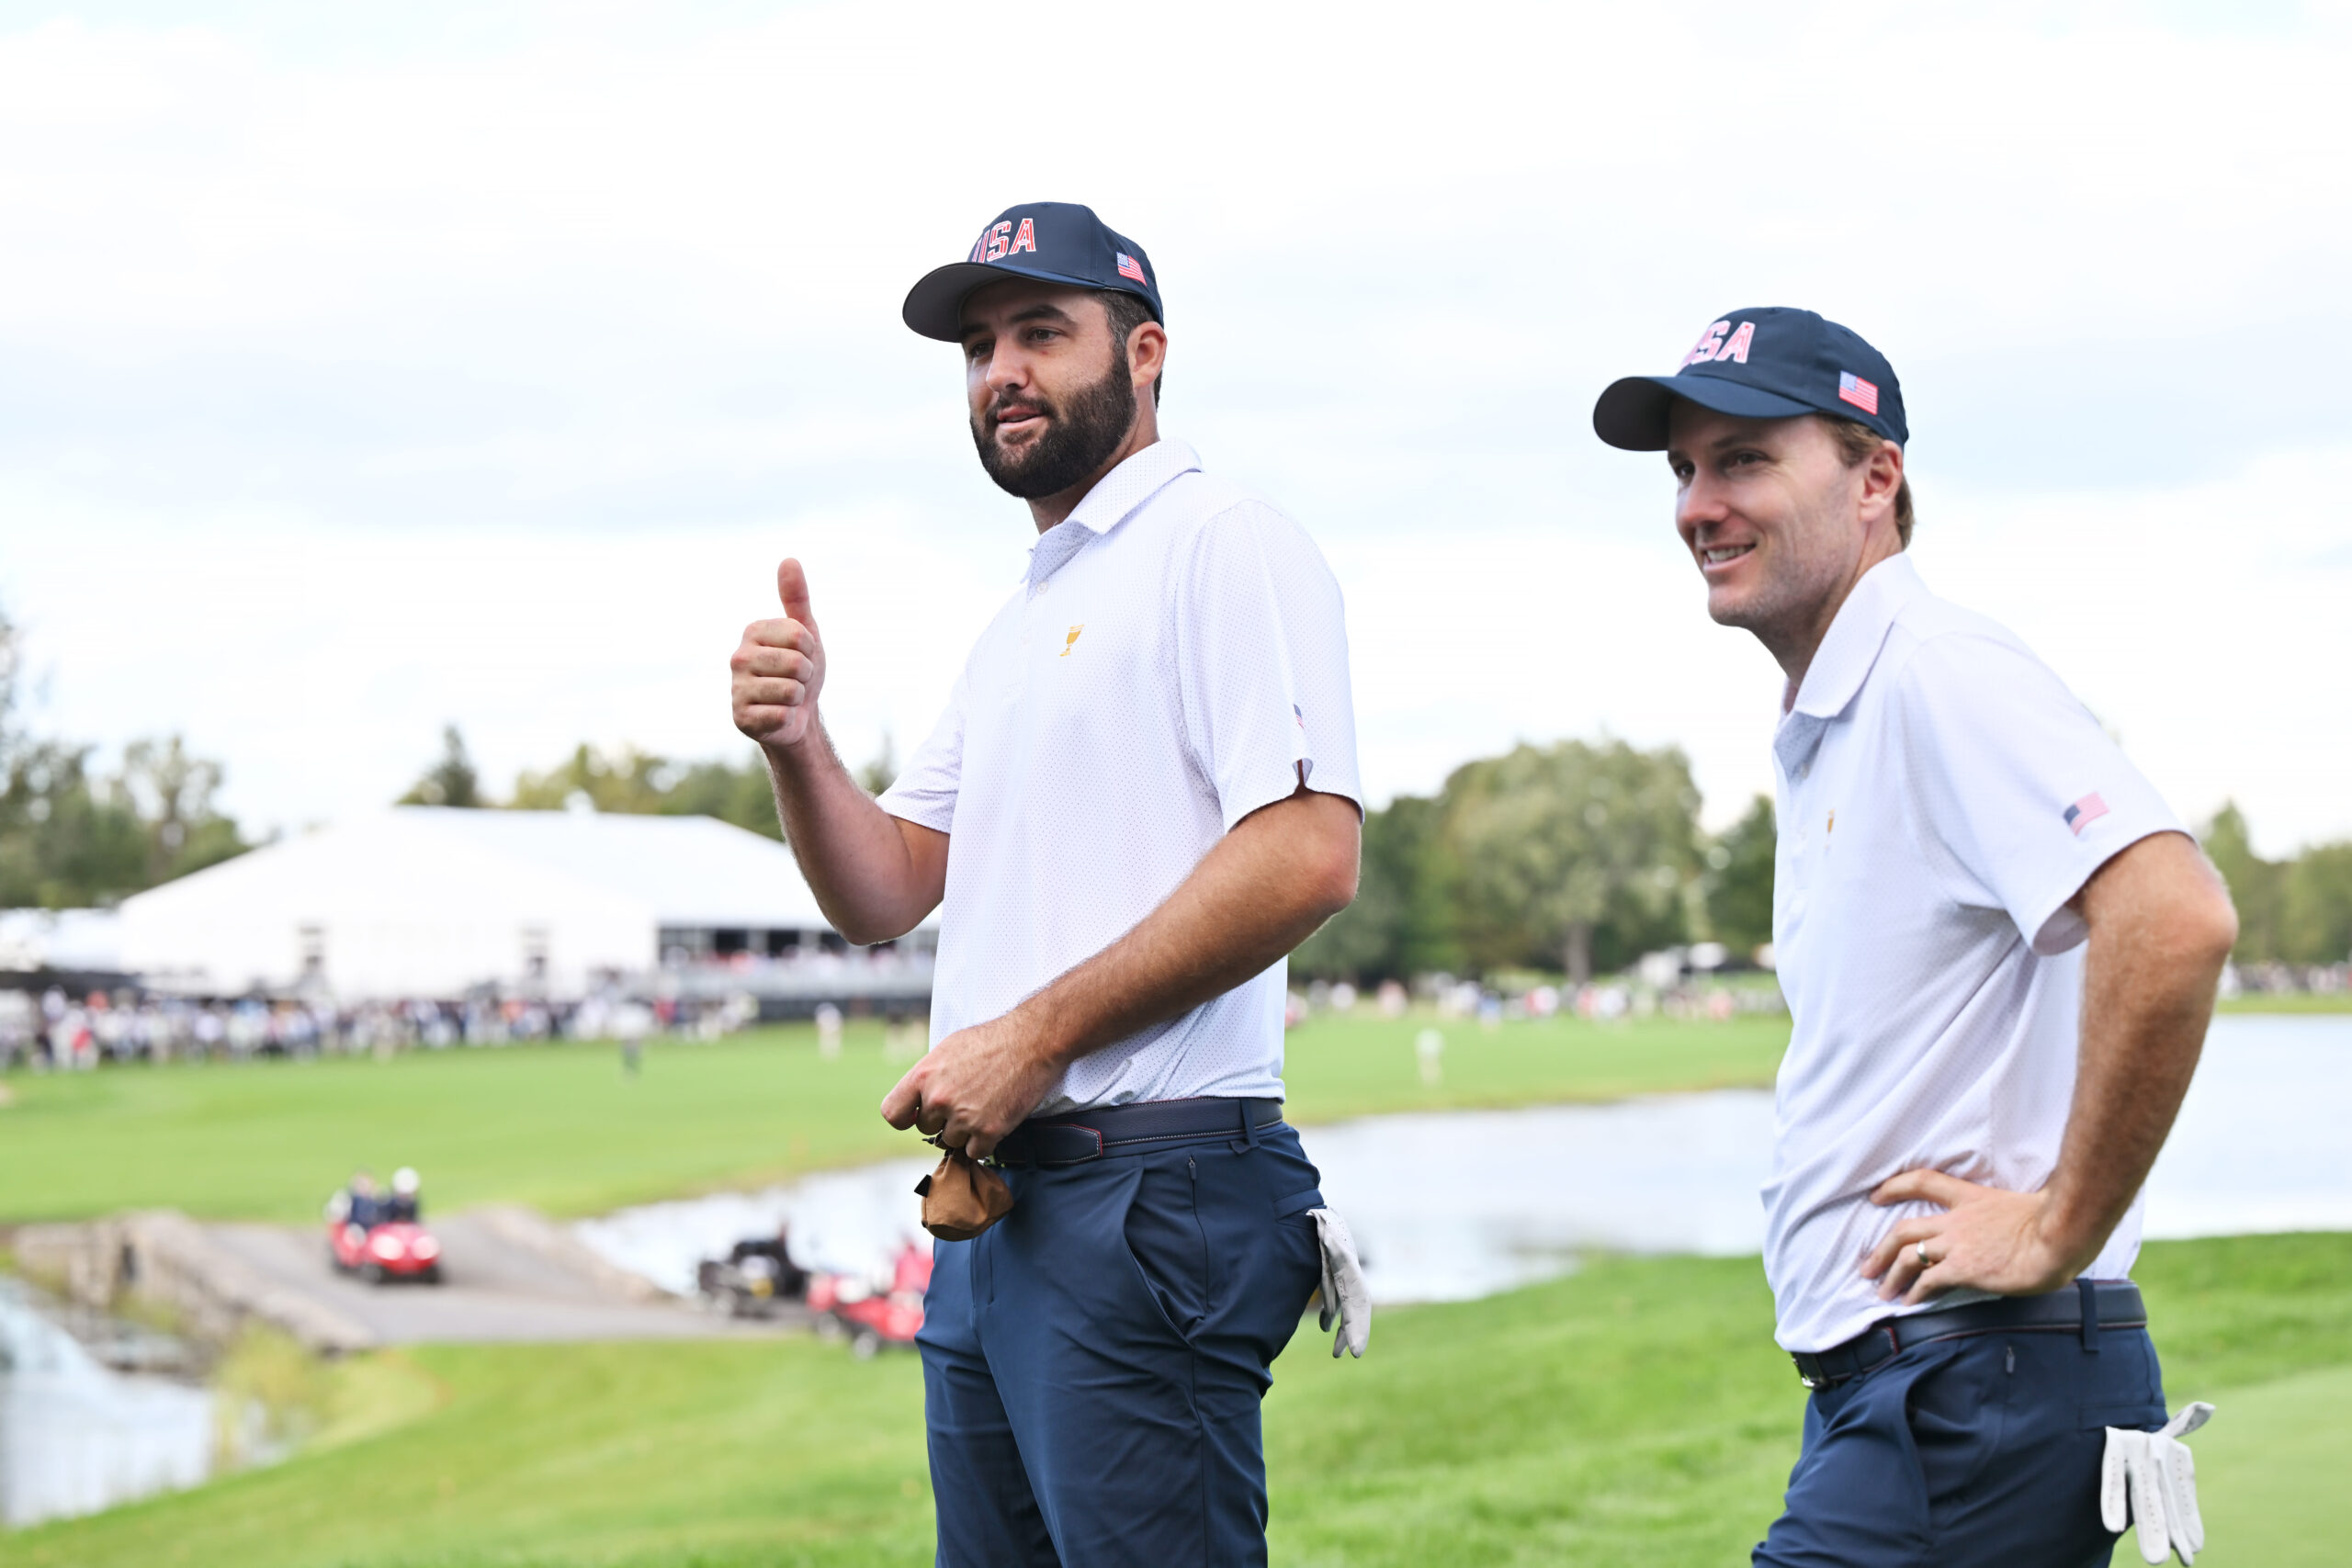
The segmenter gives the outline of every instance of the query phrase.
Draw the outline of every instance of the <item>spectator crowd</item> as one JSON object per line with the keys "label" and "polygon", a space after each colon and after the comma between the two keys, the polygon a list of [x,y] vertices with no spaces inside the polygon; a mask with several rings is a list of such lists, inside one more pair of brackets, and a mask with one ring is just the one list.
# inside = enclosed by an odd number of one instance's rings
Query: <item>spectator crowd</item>
{"label": "spectator crowd", "polygon": [[757,1009],[746,997],[699,1002],[663,998],[642,1002],[599,996],[571,1003],[517,998],[409,999],[356,1003],[262,998],[202,1000],[119,991],[94,991],[75,997],[54,986],[40,994],[0,990],[0,1068],[91,1068],[106,1064],[372,1054],[383,1056],[403,1049],[486,1046],[553,1040],[604,1040],[624,1032],[714,1038],[752,1021]]}

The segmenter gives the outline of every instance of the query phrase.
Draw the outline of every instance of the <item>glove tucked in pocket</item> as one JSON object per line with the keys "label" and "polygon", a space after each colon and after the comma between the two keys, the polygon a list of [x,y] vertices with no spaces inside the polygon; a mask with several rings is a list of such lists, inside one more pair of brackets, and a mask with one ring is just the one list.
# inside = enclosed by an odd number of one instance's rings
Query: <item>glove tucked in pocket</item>
{"label": "glove tucked in pocket", "polygon": [[975,1238],[1010,1213],[1015,1201],[1007,1183],[994,1168],[978,1165],[960,1148],[949,1149],[934,1170],[921,1179],[914,1190],[923,1198],[922,1222],[925,1230],[941,1240],[960,1241]]}
{"label": "glove tucked in pocket", "polygon": [[2211,1404],[2194,1402],[2155,1433],[2107,1427],[2100,1499],[2103,1522],[2108,1529],[2120,1533],[2129,1523],[2136,1527],[2137,1546],[2145,1563],[2161,1564],[2177,1550],[2184,1564],[2193,1564],[2195,1552],[2204,1550],[2205,1538],[2196,1496],[2193,1457],[2179,1438],[2201,1427],[2215,1412]]}
{"label": "glove tucked in pocket", "polygon": [[1368,1345],[1372,1309],[1369,1293],[1351,1233],[1343,1217],[1329,1208],[1319,1207],[1307,1211],[1317,1226],[1321,1265],[1319,1327],[1329,1330],[1339,1324],[1331,1355],[1338,1359],[1343,1348],[1360,1359]]}

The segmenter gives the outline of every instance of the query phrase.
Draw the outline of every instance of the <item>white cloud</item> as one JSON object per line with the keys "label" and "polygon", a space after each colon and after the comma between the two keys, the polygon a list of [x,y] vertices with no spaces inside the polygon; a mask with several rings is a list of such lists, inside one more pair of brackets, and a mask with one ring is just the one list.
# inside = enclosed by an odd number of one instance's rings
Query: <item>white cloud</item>
{"label": "white cloud", "polygon": [[729,744],[714,671],[786,547],[808,549],[840,659],[837,723],[910,744],[1020,558],[1022,517],[979,478],[960,429],[952,359],[896,324],[903,287],[1008,200],[1079,195],[1144,242],[1168,282],[1174,354],[1168,424],[1310,523],[1351,590],[1368,773],[1379,788],[1425,788],[1479,750],[1597,728],[1688,748],[1719,818],[1762,784],[1773,671],[1748,643],[1708,626],[1666,542],[1662,476],[1589,437],[1589,398],[1613,374],[1669,363],[1710,312],[1744,302],[1811,302],[1864,329],[1906,370],[1930,581],[2018,625],[2109,718],[2185,811],[2236,795],[2267,843],[2352,831],[2346,756],[2313,705],[2339,662],[2347,524],[2323,479],[2350,415],[2323,313],[2352,249],[2340,82],[2350,53],[2335,14],[1982,6],[1715,8],[1196,6],[1170,14],[1044,6],[979,28],[967,7],[419,7],[406,28],[303,6],[159,26],[117,9],[0,33],[0,590],[56,672],[49,718],[107,741],[169,726],[231,761],[232,804],[266,822],[329,817],[401,787],[455,716],[500,778],[586,737],[704,754]]}

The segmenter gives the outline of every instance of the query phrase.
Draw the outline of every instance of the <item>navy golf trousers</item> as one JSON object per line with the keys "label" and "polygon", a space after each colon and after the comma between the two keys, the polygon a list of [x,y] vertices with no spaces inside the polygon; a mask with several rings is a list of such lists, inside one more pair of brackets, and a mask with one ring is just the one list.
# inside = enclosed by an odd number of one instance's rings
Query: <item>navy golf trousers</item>
{"label": "navy golf trousers", "polygon": [[2100,1522],[2098,1490],[2108,1426],[2154,1430],[2165,1421],[2160,1366],[2144,1327],[2098,1329],[2090,1348],[2080,1332],[1998,1332],[1913,1347],[1847,1382],[1814,1393],[1807,1406],[1802,1454],[1790,1478],[1783,1514],[1752,1556],[1758,1568],[2104,1568],[2117,1540]]}
{"label": "navy golf trousers", "polygon": [[1291,1337],[1319,1280],[1319,1250],[1309,1210],[1321,1204],[1317,1174],[1286,1124],[1230,1135],[1057,1168],[1007,1170],[1017,1202],[1006,1219],[970,1242],[939,1243],[920,1347],[925,1369],[928,1438],[942,1568],[1199,1568],[1265,1562],[1266,1501],[1260,1412],[1272,1361]]}

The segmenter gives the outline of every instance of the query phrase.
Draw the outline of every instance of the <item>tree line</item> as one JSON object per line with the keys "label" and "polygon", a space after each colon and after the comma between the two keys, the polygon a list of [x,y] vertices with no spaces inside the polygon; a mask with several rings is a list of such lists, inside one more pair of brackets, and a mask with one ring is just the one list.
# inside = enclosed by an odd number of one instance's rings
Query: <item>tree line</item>
{"label": "tree line", "polygon": [[[1668,946],[1713,941],[1742,959],[1770,940],[1775,825],[1771,800],[1760,795],[1720,835],[1700,826],[1701,797],[1681,750],[1605,739],[1528,745],[1459,766],[1432,796],[1400,795],[1365,819],[1359,898],[1294,955],[1300,975],[1363,982],[1425,974],[1535,970],[1581,980]],[[172,735],[132,741],[112,771],[97,767],[96,746],[31,734],[21,721],[22,671],[17,631],[0,610],[0,908],[97,907],[243,852],[254,843],[215,802],[224,771]],[[550,768],[522,771],[504,800],[492,797],[454,725],[444,729],[442,753],[400,798],[401,804],[710,816],[774,839],[782,837],[761,758],[676,761],[626,746],[610,751],[582,744]],[[2337,964],[2352,954],[2352,839],[2312,846],[2284,861],[2256,854],[2242,811],[2229,803],[2200,831],[2205,847],[2228,883],[2241,919],[2238,964]],[[877,795],[896,774],[888,741],[857,775]]]}
{"label": "tree line", "polygon": [[137,739],[125,748],[119,768],[104,772],[95,764],[95,745],[32,735],[21,721],[21,645],[15,625],[0,611],[0,908],[64,908],[100,906],[240,853],[251,846],[235,821],[214,804],[223,773],[220,763],[190,754],[180,736]]}
{"label": "tree line", "polygon": [[2287,861],[2265,861],[2254,852],[2245,818],[2234,803],[2227,803],[2200,833],[2206,850],[2229,886],[2240,919],[2240,940],[2232,956],[2237,964],[2339,964],[2352,957],[2352,839],[2311,846]]}
{"label": "tree line", "polygon": [[[1679,750],[1570,740],[1464,764],[1431,796],[1401,796],[1366,817],[1360,897],[1295,955],[1293,968],[1309,976],[1365,981],[1435,972],[1478,975],[1510,968],[1563,974],[1575,981],[1623,967],[1645,952],[1707,940],[1723,943],[1736,959],[1770,941],[1776,833],[1771,799],[1759,795],[1726,831],[1711,837],[1698,825],[1699,796]],[[2311,846],[2286,861],[2267,861],[2254,852],[2243,812],[2228,803],[2198,831],[2240,910],[2241,939],[2233,957],[2239,964],[2337,965],[2352,961],[2352,839]]]}
{"label": "tree line", "polygon": [[[604,812],[653,815],[707,815],[776,840],[782,836],[765,764],[754,749],[738,763],[718,759],[680,761],[627,746],[609,750],[582,743],[563,761],[542,771],[523,770],[505,799],[495,799],[484,786],[458,727],[444,727],[442,754],[396,802],[466,808],[557,809],[583,806]],[[854,771],[862,785],[878,795],[896,777],[893,750],[887,738],[877,756]]]}
{"label": "tree line", "polygon": [[1710,836],[1700,825],[1701,796],[1679,749],[1644,750],[1621,740],[1566,740],[1542,747],[1528,744],[1456,768],[1433,796],[1399,796],[1366,817],[1359,897],[1293,956],[1295,973],[1363,982],[1441,971],[1464,975],[1522,969],[1563,974],[1576,982],[1621,968],[1645,952],[1701,941],[1720,942],[1738,959],[1770,941],[1774,824],[1771,801],[1759,795],[1724,833]]}

